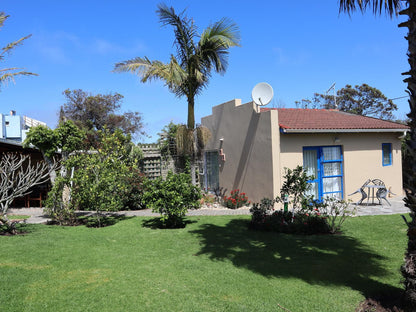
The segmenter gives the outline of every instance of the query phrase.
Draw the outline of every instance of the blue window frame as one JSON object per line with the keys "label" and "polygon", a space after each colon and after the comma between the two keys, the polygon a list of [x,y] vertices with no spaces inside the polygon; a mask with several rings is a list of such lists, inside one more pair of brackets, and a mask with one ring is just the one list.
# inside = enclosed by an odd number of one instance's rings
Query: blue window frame
{"label": "blue window frame", "polygon": [[390,143],[382,143],[382,165],[384,166],[388,166],[392,165],[392,144]]}
{"label": "blue window frame", "polygon": [[306,172],[309,176],[313,176],[313,180],[307,181],[312,184],[312,186],[309,191],[308,195],[313,195],[315,199],[322,200],[327,197],[335,197],[341,199],[343,198],[343,158],[341,146],[317,146],[315,147],[303,147],[303,166]]}

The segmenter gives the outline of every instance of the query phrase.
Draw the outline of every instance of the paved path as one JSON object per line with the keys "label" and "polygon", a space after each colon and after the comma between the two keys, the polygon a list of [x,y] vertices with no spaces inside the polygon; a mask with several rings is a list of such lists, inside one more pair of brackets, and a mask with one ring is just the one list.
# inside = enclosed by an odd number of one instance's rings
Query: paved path
{"label": "paved path", "polygon": [[[364,205],[357,206],[356,216],[371,215],[382,215],[408,213],[409,209],[405,206],[402,197],[396,197],[389,199],[391,206],[384,202],[383,205],[372,205],[371,202],[368,206]],[[188,216],[199,216],[230,215],[249,215],[249,208],[245,207],[237,209],[229,209],[222,207],[216,207],[204,208],[188,211]],[[28,215],[31,217],[26,221],[29,223],[44,223],[49,220],[48,216],[44,215],[42,208],[14,208],[9,210],[9,214],[22,215]],[[159,216],[159,214],[152,212],[149,208],[144,210],[130,211],[123,211],[119,213],[128,216]]]}

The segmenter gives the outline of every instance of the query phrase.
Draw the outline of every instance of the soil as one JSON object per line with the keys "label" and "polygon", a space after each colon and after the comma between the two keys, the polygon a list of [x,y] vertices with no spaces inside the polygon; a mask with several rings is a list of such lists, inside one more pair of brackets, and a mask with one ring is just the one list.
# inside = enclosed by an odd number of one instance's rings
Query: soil
{"label": "soil", "polygon": [[400,298],[384,296],[381,298],[369,298],[360,303],[361,304],[357,307],[356,312],[404,312],[404,311],[401,307],[401,305]]}

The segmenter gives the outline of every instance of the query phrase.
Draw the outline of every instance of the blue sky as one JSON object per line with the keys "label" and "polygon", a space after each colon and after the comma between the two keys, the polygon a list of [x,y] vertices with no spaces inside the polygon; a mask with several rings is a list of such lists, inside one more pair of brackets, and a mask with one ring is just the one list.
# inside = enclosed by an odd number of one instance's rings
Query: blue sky
{"label": "blue sky", "polygon": [[[243,1],[231,0],[189,1],[164,1],[167,5],[172,6],[178,11],[187,10],[187,16],[194,18],[200,32],[211,23],[225,17],[231,18],[240,27],[241,47],[230,49],[228,70],[223,76],[214,74],[207,88],[196,99],[196,121],[211,113],[211,107],[236,98],[242,99],[243,103],[251,101],[251,90],[259,82],[267,82],[273,87],[275,96],[270,106],[295,107],[295,101],[311,98],[315,92],[324,93],[335,81],[337,90],[348,84],[354,85],[366,83],[381,90],[389,99],[406,96],[402,73],[408,70],[407,55],[406,29],[396,27],[403,17],[390,19],[384,15],[375,17],[369,12],[363,15],[358,12],[350,16],[338,13],[338,1],[332,0],[310,1]],[[142,138],[138,141],[151,142],[157,140],[157,133],[172,120],[177,123],[185,123],[187,114],[186,98],[177,98],[159,81],[143,84],[133,74],[112,72],[115,63],[139,56],[146,56],[154,60],[168,61],[170,54],[174,53],[172,28],[161,26],[155,12],[160,1],[144,0],[94,1],[1,0],[0,10],[11,16],[0,31],[0,47],[29,34],[33,36],[19,47],[0,64],[0,68],[19,66],[40,75],[36,77],[24,77],[16,79],[16,83],[1,87],[0,94],[1,113],[7,113],[12,109],[19,113],[45,122],[53,129],[56,125],[60,106],[66,101],[62,93],[66,89],[81,89],[95,94],[117,92],[124,96],[121,111],[141,111],[149,138]],[[407,99],[395,100],[399,108],[396,117],[403,119],[408,111]]]}

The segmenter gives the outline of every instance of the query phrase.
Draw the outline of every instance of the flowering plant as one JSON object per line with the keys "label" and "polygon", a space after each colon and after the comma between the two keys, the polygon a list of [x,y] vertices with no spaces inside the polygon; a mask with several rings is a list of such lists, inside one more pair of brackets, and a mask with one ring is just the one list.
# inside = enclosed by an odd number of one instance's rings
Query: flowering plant
{"label": "flowering plant", "polygon": [[231,195],[229,197],[225,196],[223,197],[224,203],[224,205],[228,208],[236,209],[237,208],[250,204],[246,195],[246,193],[242,192],[238,189],[235,190],[231,191]]}

